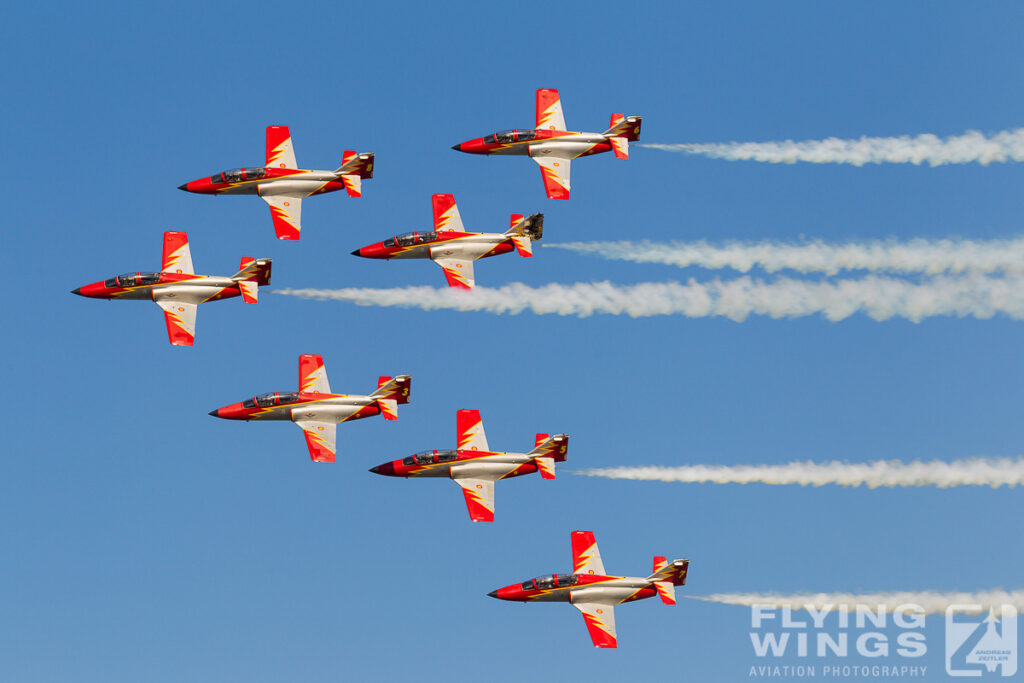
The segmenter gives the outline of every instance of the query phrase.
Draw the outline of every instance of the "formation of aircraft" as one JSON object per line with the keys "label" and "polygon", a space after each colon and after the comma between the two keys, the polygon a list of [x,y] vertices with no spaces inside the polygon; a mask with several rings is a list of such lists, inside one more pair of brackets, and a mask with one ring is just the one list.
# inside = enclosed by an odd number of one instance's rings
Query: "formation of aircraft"
{"label": "formation of aircraft", "polygon": [[487,595],[498,599],[522,602],[569,602],[581,612],[595,647],[604,648],[617,648],[617,640],[613,608],[619,604],[652,597],[657,594],[665,604],[675,605],[675,586],[685,585],[690,560],[678,559],[668,563],[665,557],[654,556],[652,574],[647,577],[623,577],[606,575],[593,531],[572,531],[571,538],[573,561],[573,573],[545,575],[495,590]]}
{"label": "formation of aircraft", "polygon": [[231,276],[216,276],[198,275],[194,273],[188,238],[186,232],[168,231],[164,233],[161,272],[136,272],[123,274],[74,289],[72,293],[83,297],[113,300],[128,299],[151,300],[163,309],[170,343],[177,346],[190,346],[194,345],[197,308],[200,303],[237,297],[241,296],[246,303],[258,303],[258,287],[270,284],[272,260],[242,257],[238,273]]}
{"label": "formation of aircraft", "polygon": [[374,154],[345,151],[342,157],[342,165],[334,171],[298,169],[288,126],[269,126],[266,130],[266,158],[264,167],[236,168],[192,181],[179,186],[181,190],[201,194],[220,195],[257,194],[269,204],[277,239],[288,240],[299,240],[301,228],[300,222],[302,198],[345,189],[350,197],[361,197],[361,180],[373,178]]}
{"label": "formation of aircraft", "polygon": [[638,140],[643,117],[612,114],[609,127],[604,133],[575,132],[566,130],[561,102],[557,89],[538,89],[536,95],[536,128],[504,130],[481,138],[472,139],[455,145],[451,148],[465,153],[488,155],[527,155],[539,164],[547,196],[551,199],[569,199],[571,159],[612,151],[618,159],[628,159],[628,142]]}
{"label": "formation of aircraft", "polygon": [[[546,575],[494,590],[487,595],[504,600],[524,602],[568,602],[581,611],[595,647],[617,648],[613,606],[658,595],[665,604],[675,604],[674,586],[685,585],[689,560],[655,557],[650,577],[607,576],[592,531],[573,531],[572,535],[573,573]],[[242,258],[238,272],[231,276],[195,275],[186,232],[165,231],[160,273],[128,273],[74,289],[71,293],[90,298],[152,300],[163,309],[171,345],[193,346],[197,308],[200,303],[241,296],[246,303],[258,303],[258,288],[270,284],[272,259]],[[335,462],[337,424],[376,415],[396,421],[399,405],[409,403],[411,380],[408,375],[380,376],[376,390],[368,395],[333,394],[321,355],[307,354],[299,357],[299,386],[296,392],[262,394],[209,412],[222,419],[292,421],[302,429],[313,462]],[[479,410],[458,410],[456,449],[425,451],[369,469],[384,476],[450,478],[462,488],[470,518],[475,522],[494,522],[494,482],[539,472],[543,479],[555,479],[555,463],[566,461],[569,436],[537,434],[533,449],[526,453],[490,451]],[[343,189],[352,197],[361,196],[361,180],[373,178],[374,154],[344,151],[341,167],[331,172],[298,169],[288,126],[269,126],[266,130],[266,161],[263,167],[233,169],[181,185],[178,189],[201,194],[257,194],[269,204],[278,239],[299,240],[302,198]],[[504,131],[456,145],[452,149],[474,154],[527,155],[540,165],[548,198],[569,199],[571,159],[611,151],[619,158],[628,158],[628,142],[638,140],[642,117],[613,114],[608,130],[602,133],[567,132],[557,89],[537,90],[536,128]],[[353,251],[352,255],[380,259],[430,258],[444,270],[449,287],[472,289],[475,283],[473,261],[514,251],[525,257],[532,256],[532,242],[542,239],[544,214],[512,214],[508,231],[497,233],[467,233],[452,194],[432,195],[434,231],[406,233]]]}
{"label": "formation of aircraft", "polygon": [[437,450],[427,451],[373,467],[370,471],[381,475],[401,477],[440,477],[452,479],[462,488],[470,517],[474,522],[494,522],[494,483],[498,480],[539,472],[544,479],[555,479],[555,462],[565,462],[569,438],[566,434],[555,435],[537,434],[534,449],[527,453],[496,452],[489,449],[479,410],[458,410],[457,415],[457,448],[453,450]]}
{"label": "formation of aircraft", "polygon": [[506,253],[516,250],[523,257],[532,257],[532,242],[542,238],[544,214],[537,213],[525,218],[519,214],[512,214],[509,229],[503,233],[472,233],[465,230],[453,194],[433,194],[432,200],[434,231],[405,233],[381,242],[363,247],[352,252],[356,256],[378,259],[399,259],[430,258],[443,269],[450,287],[472,289],[475,283],[473,262],[479,259]]}
{"label": "formation of aircraft", "polygon": [[274,420],[295,422],[304,432],[311,459],[316,462],[334,462],[336,453],[336,428],[339,423],[374,416],[380,414],[387,420],[397,420],[397,406],[409,402],[411,380],[408,375],[379,377],[377,390],[368,395],[332,394],[322,356],[309,354],[299,357],[299,392],[264,394],[210,411],[211,416],[234,420]]}

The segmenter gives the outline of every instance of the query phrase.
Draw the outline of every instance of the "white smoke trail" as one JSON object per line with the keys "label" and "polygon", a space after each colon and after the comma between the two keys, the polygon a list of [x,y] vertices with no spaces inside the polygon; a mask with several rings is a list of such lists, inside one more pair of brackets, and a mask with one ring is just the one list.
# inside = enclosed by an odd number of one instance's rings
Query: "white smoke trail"
{"label": "white smoke trail", "polygon": [[857,605],[876,611],[883,608],[887,612],[904,605],[915,605],[923,608],[925,615],[943,613],[949,605],[980,605],[982,609],[972,610],[977,613],[994,607],[999,614],[999,607],[1005,604],[1014,606],[1020,612],[1024,611],[1024,590],[992,590],[977,592],[893,592],[869,594],[835,593],[814,593],[785,595],[772,593],[726,593],[701,596],[687,595],[691,599],[742,606],[769,605],[788,606],[794,609],[813,609],[819,612],[827,612],[845,609],[852,613]]}
{"label": "white smoke trail", "polygon": [[1000,312],[1014,319],[1024,319],[1024,278],[978,276],[938,277],[919,283],[867,275],[863,279],[816,282],[781,277],[769,282],[743,277],[728,281],[643,283],[621,286],[607,282],[545,285],[535,288],[516,282],[499,288],[478,288],[468,291],[449,288],[415,287],[380,289],[356,288],[330,289],[284,289],[274,293],[310,299],[343,301],[362,305],[517,314],[527,310],[540,314],[587,316],[599,313],[637,317],[681,315],[693,318],[720,316],[739,322],[754,313],[780,319],[820,314],[834,322],[861,312],[878,321],[898,317],[917,322],[932,316],[949,315],[987,319]]}
{"label": "white smoke trail", "polygon": [[811,486],[836,485],[850,487],[930,487],[947,488],[961,486],[1013,487],[1024,484],[1024,457],[1012,458],[972,458],[949,461],[904,462],[897,460],[850,463],[835,461],[819,463],[811,462],[792,462],[775,465],[731,465],[635,466],[587,469],[573,472],[583,476],[650,481],[695,483],[792,485]]}
{"label": "white smoke trail", "polygon": [[952,239],[933,240],[917,239],[904,242],[876,240],[858,243],[832,244],[816,241],[799,244],[780,242],[728,242],[716,245],[704,241],[690,242],[615,241],[555,243],[542,245],[548,248],[563,249],[607,259],[643,263],[653,263],[684,267],[697,266],[710,269],[730,268],[746,273],[756,266],[770,273],[785,269],[806,273],[818,272],[833,275],[843,270],[866,270],[872,272],[919,273],[928,275],[973,273],[986,274],[1001,272],[1024,273],[1024,237],[983,241]]}
{"label": "white smoke trail", "polygon": [[746,160],[790,164],[800,161],[814,163],[838,163],[855,165],[893,163],[927,164],[933,167],[950,164],[978,163],[984,166],[995,162],[1024,161],[1024,127],[996,133],[988,137],[977,131],[968,131],[962,135],[940,138],[931,134],[894,137],[863,137],[856,139],[829,138],[824,140],[669,144],[641,144],[639,146],[728,160]]}

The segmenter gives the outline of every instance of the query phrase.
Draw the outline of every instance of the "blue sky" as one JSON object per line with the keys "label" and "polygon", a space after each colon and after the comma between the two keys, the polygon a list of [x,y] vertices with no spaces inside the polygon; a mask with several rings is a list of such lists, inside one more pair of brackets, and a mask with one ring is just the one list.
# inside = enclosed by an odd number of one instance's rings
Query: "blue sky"
{"label": "blue sky", "polygon": [[[559,87],[569,128],[603,131],[611,111],[644,115],[643,141],[667,143],[998,131],[1022,124],[1021,6],[1011,3],[879,3],[842,8],[820,3],[437,5],[257,3],[155,8],[142,3],[9,8],[1,31],[10,58],[3,72],[6,171],[4,397],[8,444],[0,484],[4,537],[0,669],[18,681],[246,681],[370,679],[740,679],[753,663],[747,609],[686,600],[671,609],[651,600],[618,609],[619,651],[595,651],[571,606],[505,604],[484,597],[494,587],[571,567],[569,531],[594,529],[609,572],[644,574],[655,554],[692,560],[686,593],[1014,589],[1024,585],[1020,489],[886,490],[665,484],[598,480],[561,473],[553,483],[530,477],[498,485],[496,524],[471,524],[454,483],[377,478],[366,468],[420,449],[453,447],[456,409],[479,408],[493,448],[524,450],[538,431],[572,435],[567,469],[625,464],[774,463],[798,459],[952,459],[1020,453],[1024,328],[1007,318],[876,322],[861,315],[833,324],[817,316],[795,320],[518,316],[370,308],[265,295],[255,308],[233,300],[201,307],[195,348],[170,348],[155,305],[81,300],[67,290],[120,272],[157,269],[163,230],[188,230],[197,273],[230,274],[242,255],[274,258],[273,287],[441,286],[442,272],[430,263],[382,263],[349,256],[359,246],[430,224],[430,193],[453,192],[469,229],[502,229],[511,213],[545,212],[545,241],[963,237],[988,238],[1021,235],[1024,171],[1020,164],[854,167],[727,162],[635,148],[628,163],[606,155],[574,163],[572,201],[548,201],[533,163],[456,154],[450,145],[503,128],[532,125],[535,88]],[[295,426],[214,421],[208,410],[266,391],[295,389],[298,354],[323,353],[334,390],[362,394],[382,374],[411,373],[414,395],[396,423],[367,420],[339,427],[337,464],[312,465]],[[176,185],[229,167],[261,164],[267,124],[289,124],[300,167],[335,168],[345,148],[377,153],[376,174],[357,201],[336,193],[305,202],[301,242],[277,242],[263,201],[186,195]],[[606,261],[542,248],[531,261],[508,255],[477,264],[477,284],[708,279],[720,274]],[[929,674],[942,671],[942,621],[929,618]]]}

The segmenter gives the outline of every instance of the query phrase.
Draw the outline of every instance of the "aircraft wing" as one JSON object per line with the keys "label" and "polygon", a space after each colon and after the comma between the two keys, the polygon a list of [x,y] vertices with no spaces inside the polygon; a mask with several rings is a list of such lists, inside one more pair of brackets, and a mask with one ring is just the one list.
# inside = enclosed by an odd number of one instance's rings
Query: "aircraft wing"
{"label": "aircraft wing", "polygon": [[475,522],[494,522],[494,481],[474,478],[452,478],[462,488],[470,517]]}
{"label": "aircraft wing", "polygon": [[331,393],[330,387],[324,363],[321,354],[302,354],[299,359],[299,391],[305,393]]}
{"label": "aircraft wing", "polygon": [[185,346],[193,346],[195,337],[195,324],[198,304],[179,300],[166,299],[155,301],[164,311],[169,340],[172,345]]}
{"label": "aircraft wing", "polygon": [[300,224],[302,195],[292,194],[281,194],[279,195],[260,195],[270,206],[274,227],[278,239],[285,240],[299,240],[301,228]]}
{"label": "aircraft wing", "polygon": [[453,195],[449,194],[434,194],[432,197],[432,205],[434,225],[435,231],[461,232],[466,232]]}
{"label": "aircraft wing", "polygon": [[565,131],[566,127],[559,94],[557,89],[538,89],[536,95],[536,129]]}
{"label": "aircraft wing", "polygon": [[571,159],[552,155],[530,157],[540,165],[546,193],[549,199],[569,199],[570,191],[570,175]]}
{"label": "aircraft wing", "polygon": [[573,604],[582,614],[595,647],[602,648],[617,648],[616,631],[614,617],[614,607],[611,603],[591,602],[573,602]]}
{"label": "aircraft wing", "polygon": [[572,531],[571,538],[574,573],[579,574],[589,574],[604,575],[605,573],[596,540],[592,531]]}
{"label": "aircraft wing", "polygon": [[472,289],[475,284],[473,264],[473,260],[469,259],[459,258],[442,257],[431,259],[443,269],[449,286],[455,288],[468,289]]}
{"label": "aircraft wing", "polygon": [[481,416],[478,410],[461,409],[457,413],[457,449],[466,450],[489,451]]}
{"label": "aircraft wing", "polygon": [[336,453],[336,437],[337,423],[314,420],[298,420],[294,422],[303,429],[312,462],[334,462]]}
{"label": "aircraft wing", "polygon": [[184,274],[194,274],[193,266],[187,234],[185,232],[167,231],[164,236],[161,271],[166,272]]}
{"label": "aircraft wing", "polygon": [[298,169],[288,126],[268,126],[266,130],[266,167],[293,169]]}

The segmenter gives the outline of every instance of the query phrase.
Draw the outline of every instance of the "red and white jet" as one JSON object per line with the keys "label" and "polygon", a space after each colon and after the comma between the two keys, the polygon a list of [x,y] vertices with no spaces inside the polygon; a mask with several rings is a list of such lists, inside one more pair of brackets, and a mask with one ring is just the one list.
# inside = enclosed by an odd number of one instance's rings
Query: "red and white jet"
{"label": "red and white jet", "polygon": [[272,260],[242,257],[238,272],[231,276],[207,276],[194,273],[187,234],[183,232],[169,231],[164,233],[161,272],[137,272],[124,274],[72,290],[72,294],[99,299],[134,299],[155,301],[164,311],[169,340],[172,345],[189,346],[194,345],[197,308],[200,303],[241,296],[246,303],[258,303],[258,287],[270,284]]}
{"label": "red and white jet", "polygon": [[547,196],[551,199],[569,199],[571,159],[612,151],[618,159],[628,159],[628,142],[638,140],[643,117],[612,114],[609,129],[602,133],[575,132],[566,130],[561,103],[557,89],[538,89],[536,96],[536,127],[532,129],[512,129],[457,144],[451,149],[474,154],[493,155],[527,155],[540,165]]}
{"label": "red and white jet", "polygon": [[277,238],[284,240],[298,240],[300,236],[301,201],[304,197],[345,189],[350,197],[361,197],[361,180],[373,177],[374,153],[343,152],[342,165],[334,171],[298,169],[288,126],[269,126],[266,130],[266,161],[264,167],[237,168],[182,184],[179,189],[195,193],[216,195],[257,194],[269,204]]}
{"label": "red and white jet", "polygon": [[299,359],[299,391],[287,393],[268,393],[211,411],[211,416],[235,420],[274,420],[295,422],[304,432],[311,459],[316,462],[334,462],[336,453],[336,424],[381,414],[387,420],[397,420],[397,405],[409,403],[411,381],[408,375],[379,377],[377,390],[369,395],[332,394],[322,357],[318,355],[301,355]]}
{"label": "red and white jet", "polygon": [[378,259],[397,259],[430,258],[443,269],[450,287],[472,289],[475,283],[473,261],[510,252],[514,249],[523,257],[532,257],[532,242],[542,239],[544,214],[534,214],[526,218],[519,214],[512,214],[510,229],[503,233],[472,233],[465,230],[453,194],[433,194],[432,198],[434,231],[405,233],[390,239],[363,247],[352,252],[356,256]]}
{"label": "red and white jet", "polygon": [[614,612],[615,605],[659,595],[664,604],[676,605],[674,587],[684,585],[687,577],[689,559],[678,559],[668,563],[665,557],[654,556],[652,574],[647,577],[623,577],[606,575],[593,532],[589,531],[572,531],[573,572],[569,574],[554,574],[542,576],[495,590],[487,595],[499,599],[523,602],[569,602],[581,612],[596,648],[617,648]]}
{"label": "red and white jet", "polygon": [[458,449],[425,451],[403,459],[381,464],[369,470],[375,473],[388,476],[415,477],[438,477],[451,478],[462,488],[470,517],[475,522],[494,522],[494,481],[539,472],[544,479],[555,479],[554,462],[565,462],[569,438],[566,434],[555,435],[537,434],[534,449],[528,453],[496,452],[489,450],[479,410],[458,410],[457,415]]}

